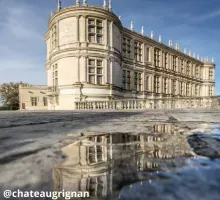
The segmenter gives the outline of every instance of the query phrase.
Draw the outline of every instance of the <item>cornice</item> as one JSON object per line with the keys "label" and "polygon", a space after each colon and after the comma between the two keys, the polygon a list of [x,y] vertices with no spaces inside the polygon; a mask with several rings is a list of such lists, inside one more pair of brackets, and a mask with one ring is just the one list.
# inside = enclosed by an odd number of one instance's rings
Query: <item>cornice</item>
{"label": "cornice", "polygon": [[60,20],[62,17],[62,19],[74,16],[76,17],[79,16],[86,16],[84,17],[93,16],[95,14],[100,18],[106,19],[106,18],[110,20],[110,21],[114,21],[119,27],[122,27],[122,24],[118,17],[114,13],[107,10],[101,7],[95,6],[71,6],[62,9],[58,12],[57,12],[49,19],[48,23],[48,27],[50,27],[53,22],[56,21]]}
{"label": "cornice", "polygon": [[55,59],[59,59],[64,57],[71,56],[77,57],[82,56],[93,57],[91,56],[102,57],[106,57],[110,55],[114,57],[117,57],[120,61],[121,59],[121,55],[120,55],[115,52],[104,49],[96,48],[86,47],[82,48],[80,47],[77,47],[73,48],[69,48],[56,51],[50,54],[49,59],[49,60],[53,60],[55,56]]}

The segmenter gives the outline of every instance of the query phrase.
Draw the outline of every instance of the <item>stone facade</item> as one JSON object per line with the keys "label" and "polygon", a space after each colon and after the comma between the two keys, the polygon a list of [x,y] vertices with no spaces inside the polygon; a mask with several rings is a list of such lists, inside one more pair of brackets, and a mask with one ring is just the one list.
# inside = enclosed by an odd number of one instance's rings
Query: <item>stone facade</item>
{"label": "stone facade", "polygon": [[45,35],[45,39],[47,47],[47,59],[46,63],[47,83],[49,90],[47,94],[49,99],[48,106],[48,110],[65,110],[76,109],[76,102],[103,101],[123,99],[147,99],[170,98],[174,99],[183,98],[197,98],[214,96],[215,90],[215,68],[214,59],[210,63],[207,58],[202,60],[194,55],[183,53],[179,50],[179,46],[177,43],[174,48],[170,40],[168,46],[162,43],[161,35],[156,42],[152,31],[151,37],[144,36],[144,28],[140,33],[134,32],[133,21],[130,29],[123,27],[119,17],[114,14],[111,9],[106,6],[98,7],[85,5],[76,5],[61,9],[60,3],[58,0],[58,11],[50,16],[48,27],[48,31]]}
{"label": "stone facade", "polygon": [[47,91],[47,86],[41,86],[25,84],[21,84],[20,86],[19,84],[19,98],[20,110],[47,110],[48,108],[48,99],[47,95],[48,89]]}

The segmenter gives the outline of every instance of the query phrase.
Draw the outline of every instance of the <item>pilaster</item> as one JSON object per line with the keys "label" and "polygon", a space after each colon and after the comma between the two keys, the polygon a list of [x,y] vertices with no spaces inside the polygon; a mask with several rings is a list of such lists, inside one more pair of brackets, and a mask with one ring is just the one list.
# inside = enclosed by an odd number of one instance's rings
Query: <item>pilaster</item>
{"label": "pilaster", "polygon": [[105,28],[104,29],[105,33],[104,31],[105,41],[104,39],[105,42],[104,43],[107,48],[108,44],[108,32],[109,34],[108,25],[108,21],[106,18],[104,22],[104,26]]}
{"label": "pilaster", "polygon": [[79,16],[76,16],[76,41],[79,42]]}

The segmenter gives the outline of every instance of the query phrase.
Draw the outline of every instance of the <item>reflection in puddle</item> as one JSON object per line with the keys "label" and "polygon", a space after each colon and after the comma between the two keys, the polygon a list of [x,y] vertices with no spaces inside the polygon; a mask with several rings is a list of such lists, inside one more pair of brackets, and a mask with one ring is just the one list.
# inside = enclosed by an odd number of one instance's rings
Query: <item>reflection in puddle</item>
{"label": "reflection in puddle", "polygon": [[55,190],[60,191],[64,190],[69,191],[90,191],[90,197],[97,197],[94,199],[113,199],[117,198],[122,188],[127,185],[140,181],[151,180],[153,172],[164,171],[172,171],[185,165],[188,158],[194,156],[193,152],[191,151],[186,139],[186,136],[182,135],[184,129],[180,129],[177,125],[169,124],[151,126],[148,133],[133,134],[131,133],[116,133],[112,134],[100,133],[88,133],[79,141],[65,147],[61,150],[69,157],[66,161],[53,170],[53,179]]}

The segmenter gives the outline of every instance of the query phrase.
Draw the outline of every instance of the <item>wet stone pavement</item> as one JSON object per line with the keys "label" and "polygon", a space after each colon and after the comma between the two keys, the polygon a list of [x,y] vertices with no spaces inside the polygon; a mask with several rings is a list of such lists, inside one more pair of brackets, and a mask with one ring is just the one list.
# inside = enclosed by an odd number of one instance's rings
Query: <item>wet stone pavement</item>
{"label": "wet stone pavement", "polygon": [[[89,191],[90,199],[111,200],[119,199],[128,200],[183,200],[187,199],[192,200],[220,200],[220,110],[215,110],[150,110],[138,112],[121,112],[117,111],[99,112],[0,112],[0,193],[7,189],[14,190],[19,189],[25,191],[31,190],[36,191]],[[52,198],[39,198],[43,200]],[[1,195],[0,199],[5,199]]]}

